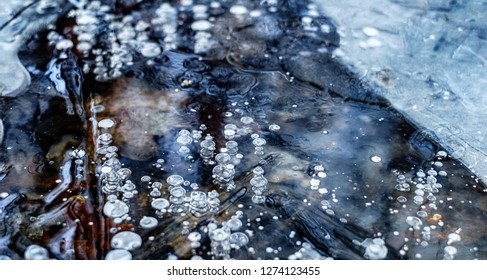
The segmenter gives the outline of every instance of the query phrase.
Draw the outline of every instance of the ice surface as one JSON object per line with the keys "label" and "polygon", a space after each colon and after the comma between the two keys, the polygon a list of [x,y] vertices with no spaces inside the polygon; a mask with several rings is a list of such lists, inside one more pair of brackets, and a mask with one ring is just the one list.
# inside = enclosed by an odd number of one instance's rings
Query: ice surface
{"label": "ice surface", "polygon": [[30,83],[30,75],[20,61],[17,55],[19,48],[34,34],[48,24],[55,21],[59,15],[65,2],[64,0],[47,0],[35,1],[14,0],[2,2],[2,8],[0,12],[0,51],[2,54],[0,57],[0,96],[15,96],[22,92]]}
{"label": "ice surface", "polygon": [[483,179],[487,179],[487,128],[484,124],[486,115],[487,97],[484,91],[487,85],[485,77],[487,65],[487,3],[483,1],[410,1],[400,0],[328,1],[316,0],[326,14],[336,21],[340,35],[340,47],[333,53],[347,64],[367,82],[374,84],[379,92],[411,120],[436,138],[449,149],[449,153],[461,160]]}

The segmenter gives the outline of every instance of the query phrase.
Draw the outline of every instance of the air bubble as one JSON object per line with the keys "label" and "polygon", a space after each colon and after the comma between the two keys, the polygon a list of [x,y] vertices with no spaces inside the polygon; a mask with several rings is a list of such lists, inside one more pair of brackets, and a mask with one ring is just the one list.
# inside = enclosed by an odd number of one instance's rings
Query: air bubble
{"label": "air bubble", "polygon": [[381,162],[382,159],[380,159],[382,158],[376,155],[375,155],[371,157],[370,156],[370,160],[375,163],[377,163]]}
{"label": "air bubble", "polygon": [[129,212],[129,208],[127,204],[117,199],[112,202],[106,202],[103,208],[103,212],[107,217],[112,218],[120,217],[128,213]]}
{"label": "air bubble", "polygon": [[121,180],[125,181],[126,180],[130,177],[131,173],[132,173],[130,169],[126,168],[122,168],[120,169],[116,172],[117,174],[120,179]]}
{"label": "air bubble", "polygon": [[157,226],[158,224],[158,222],[156,218],[152,217],[144,216],[139,222],[139,224],[142,228],[147,229],[153,228]]}
{"label": "air bubble", "polygon": [[280,126],[276,124],[273,124],[269,125],[268,129],[271,131],[276,131],[280,130]]}
{"label": "air bubble", "polygon": [[192,136],[186,135],[182,135],[178,137],[176,141],[179,145],[185,146],[191,144],[193,140],[191,137]]}
{"label": "air bubble", "polygon": [[448,245],[452,244],[453,242],[457,242],[461,241],[461,238],[459,234],[455,233],[450,233],[448,236]]}
{"label": "air bubble", "polygon": [[82,149],[77,149],[73,150],[71,154],[72,154],[73,157],[79,159],[83,158],[86,154],[86,152]]}
{"label": "air bubble", "polygon": [[146,57],[150,58],[155,57],[161,53],[161,48],[156,43],[150,42],[146,42],[144,43],[143,43],[140,53],[145,57]]}
{"label": "air bubble", "polygon": [[119,249],[132,250],[136,249],[140,247],[142,243],[142,238],[136,233],[129,231],[124,231],[117,233],[111,240],[111,246],[114,248]]}
{"label": "air bubble", "polygon": [[436,157],[442,158],[446,158],[447,156],[447,152],[443,151],[438,151],[436,155],[438,156]]}
{"label": "air bubble", "polygon": [[405,203],[407,202],[407,198],[403,196],[399,196],[395,199],[400,203]]}
{"label": "air bubble", "polygon": [[24,258],[27,260],[48,260],[49,258],[49,253],[47,249],[38,245],[29,245],[26,249],[24,253]]}
{"label": "air bubble", "polygon": [[419,217],[422,218],[426,218],[428,215],[426,211],[419,211],[415,214]]}
{"label": "air bubble", "polygon": [[156,198],[158,199],[154,199],[151,203],[151,207],[157,210],[162,210],[168,208],[170,204],[168,200],[164,198]]}
{"label": "air bubble", "polygon": [[241,117],[240,121],[244,124],[248,125],[254,122],[254,119],[253,118],[248,116],[243,116],[245,117]]}
{"label": "air bubble", "polygon": [[132,255],[128,250],[122,249],[113,249],[115,250],[110,250],[105,257],[105,260],[132,260]]}
{"label": "air bubble", "polygon": [[67,39],[63,39],[56,43],[56,49],[59,50],[64,50],[71,49],[73,46],[73,42],[71,40]]}
{"label": "air bubble", "polygon": [[142,176],[141,179],[142,182],[150,182],[151,181],[151,177],[146,175],[144,176]]}
{"label": "air bubble", "polygon": [[98,127],[104,129],[108,129],[112,128],[115,124],[115,122],[111,119],[104,119],[99,122],[98,123]]}
{"label": "air bubble", "polygon": [[240,232],[235,232],[230,235],[229,240],[230,244],[234,247],[238,247],[236,248],[242,247],[247,245],[249,241],[249,237],[244,233]]}
{"label": "air bubble", "polygon": [[209,21],[205,20],[200,20],[193,22],[191,25],[191,29],[195,31],[205,31],[209,30],[212,26],[212,25]]}
{"label": "air bubble", "polygon": [[213,241],[220,242],[224,241],[229,238],[230,234],[225,230],[222,228],[218,228],[213,230],[212,230],[209,235],[210,239]]}
{"label": "air bubble", "polygon": [[241,220],[234,216],[233,216],[230,220],[226,222],[225,226],[229,228],[231,231],[235,231],[239,229],[240,229],[243,224]]}
{"label": "air bubble", "polygon": [[415,203],[419,205],[423,203],[424,199],[422,196],[415,196],[413,200],[414,202]]}
{"label": "air bubble", "polygon": [[410,226],[417,230],[419,230],[422,225],[422,221],[417,217],[409,216],[406,219],[406,223]]}
{"label": "air bubble", "polygon": [[384,259],[387,255],[388,250],[386,246],[384,241],[380,238],[376,238],[372,239],[368,238],[363,241],[361,245],[365,247],[365,252],[364,256],[366,259],[375,260]]}
{"label": "air bubble", "polygon": [[170,175],[166,180],[167,183],[173,186],[180,186],[184,181],[183,177],[179,175]]}
{"label": "air bubble", "polygon": [[252,144],[259,147],[262,146],[266,144],[266,140],[262,138],[258,137],[260,138],[255,138],[252,143],[254,143]]}

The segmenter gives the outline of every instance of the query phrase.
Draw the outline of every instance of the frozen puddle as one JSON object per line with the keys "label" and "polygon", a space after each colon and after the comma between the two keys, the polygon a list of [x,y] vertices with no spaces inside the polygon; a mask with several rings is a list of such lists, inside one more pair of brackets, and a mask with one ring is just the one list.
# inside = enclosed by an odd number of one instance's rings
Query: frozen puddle
{"label": "frozen puddle", "polygon": [[[46,24],[45,30],[31,38],[29,34],[15,50],[32,79],[23,91],[20,86],[2,95],[0,102],[0,240],[0,259],[400,259],[487,259],[484,233],[477,230],[487,225],[484,183],[459,161],[457,153],[400,113],[363,78],[354,74],[335,55],[348,51],[333,22],[314,5],[303,1],[265,1],[261,3],[234,1],[169,1],[158,4],[121,2],[114,6],[95,1],[80,1],[73,4],[45,0],[42,5],[58,5],[56,25]],[[360,31],[366,40],[359,45],[362,51],[383,48],[382,28],[364,24]],[[19,21],[30,19],[46,20],[35,4],[13,18]]]}

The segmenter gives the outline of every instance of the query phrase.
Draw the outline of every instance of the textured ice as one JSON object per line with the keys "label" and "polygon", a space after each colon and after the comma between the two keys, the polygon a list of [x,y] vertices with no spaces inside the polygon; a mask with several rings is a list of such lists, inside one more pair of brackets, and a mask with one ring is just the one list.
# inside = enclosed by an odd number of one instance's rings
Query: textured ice
{"label": "textured ice", "polygon": [[65,4],[65,0],[42,0],[38,1],[30,0],[14,0],[12,1],[6,1],[2,2],[2,8],[0,12],[0,51],[2,54],[0,57],[0,96],[14,96],[22,92],[30,84],[30,75],[20,61],[17,54],[21,46],[36,32],[57,19]]}
{"label": "textured ice", "polygon": [[385,97],[399,110],[447,147],[450,154],[460,159],[478,173],[483,180],[487,179],[487,128],[485,124],[487,97],[484,91],[487,85],[485,75],[487,68],[487,42],[485,30],[487,29],[487,3],[483,1],[410,1],[402,0],[328,1],[316,0],[324,12],[336,21],[340,35],[340,47],[333,53],[362,77],[363,81],[373,83],[380,94]]}

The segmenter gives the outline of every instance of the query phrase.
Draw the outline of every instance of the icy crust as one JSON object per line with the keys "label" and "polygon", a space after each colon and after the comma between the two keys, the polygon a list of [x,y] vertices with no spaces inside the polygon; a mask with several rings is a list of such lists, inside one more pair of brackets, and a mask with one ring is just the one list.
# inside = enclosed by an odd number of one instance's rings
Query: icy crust
{"label": "icy crust", "polygon": [[327,2],[315,1],[324,12],[336,21],[341,38],[341,45],[333,54],[357,73],[365,82],[375,86],[375,90],[390,101],[392,105],[445,146],[452,156],[459,158],[483,180],[487,180],[487,149],[486,138],[487,132],[484,123],[487,100],[484,91],[487,84],[484,74],[487,66],[487,43],[485,37],[486,22],[485,3],[478,1],[424,1],[380,0]]}
{"label": "icy crust", "polygon": [[2,10],[0,13],[0,51],[2,54],[0,58],[0,96],[15,96],[23,92],[30,83],[30,74],[22,64],[17,55],[20,48],[37,32],[44,29],[47,25],[54,22],[65,9],[67,1],[61,0],[41,0],[37,1],[31,0],[26,1],[20,0],[2,2]]}

